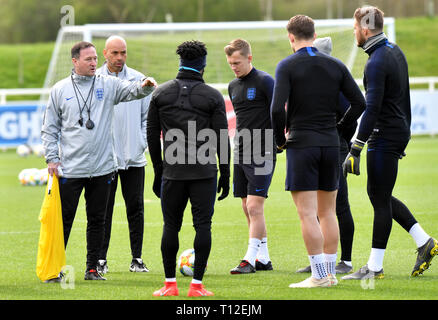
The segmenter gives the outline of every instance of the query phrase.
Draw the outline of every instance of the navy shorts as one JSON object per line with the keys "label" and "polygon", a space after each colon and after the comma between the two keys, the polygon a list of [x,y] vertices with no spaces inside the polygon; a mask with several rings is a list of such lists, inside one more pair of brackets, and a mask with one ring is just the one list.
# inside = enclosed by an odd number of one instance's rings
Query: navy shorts
{"label": "navy shorts", "polygon": [[339,147],[308,147],[306,148],[288,148],[286,154],[287,158],[286,167],[286,180],[285,187],[287,191],[309,191],[313,190],[334,191],[338,189],[340,168],[339,165]]}
{"label": "navy shorts", "polygon": [[270,186],[275,166],[275,161],[271,160],[266,160],[261,166],[254,163],[250,164],[234,164],[233,177],[233,193],[234,197],[245,198],[249,195],[260,196],[266,198],[268,197],[268,190]]}

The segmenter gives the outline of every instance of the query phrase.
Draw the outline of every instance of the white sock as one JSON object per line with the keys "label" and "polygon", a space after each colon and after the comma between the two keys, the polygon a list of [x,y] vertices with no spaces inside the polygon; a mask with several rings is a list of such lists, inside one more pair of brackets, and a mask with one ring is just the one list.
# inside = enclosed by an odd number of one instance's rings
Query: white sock
{"label": "white sock", "polygon": [[263,237],[265,238],[262,238],[259,250],[256,257],[261,263],[265,264],[269,262],[270,260],[267,242],[267,237]]}
{"label": "white sock", "polygon": [[337,253],[332,254],[328,254],[324,253],[326,268],[327,273],[332,275],[336,275],[336,269],[335,271],[337,257]]}
{"label": "white sock", "polygon": [[385,249],[372,248],[371,251],[368,262],[368,267],[370,271],[376,272],[380,271],[383,267],[383,262],[385,251]]}
{"label": "white sock", "polygon": [[352,262],[351,261],[347,261],[343,260],[343,261],[347,266],[352,267]]}
{"label": "white sock", "polygon": [[244,260],[246,260],[253,266],[255,266],[255,262],[257,254],[259,250],[261,242],[261,240],[256,238],[250,238],[249,241],[248,247]]}
{"label": "white sock", "polygon": [[200,280],[192,279],[191,283],[196,284],[200,284],[203,282]]}
{"label": "white sock", "polygon": [[176,282],[176,278],[165,278],[165,282]]}
{"label": "white sock", "polygon": [[308,257],[311,265],[312,277],[319,279],[327,277],[327,273],[325,265],[325,261],[324,254],[318,254],[316,255],[309,255]]}
{"label": "white sock", "polygon": [[430,237],[423,229],[420,225],[421,224],[417,223],[413,225],[409,231],[409,233],[413,238],[418,248],[422,246],[428,241]]}

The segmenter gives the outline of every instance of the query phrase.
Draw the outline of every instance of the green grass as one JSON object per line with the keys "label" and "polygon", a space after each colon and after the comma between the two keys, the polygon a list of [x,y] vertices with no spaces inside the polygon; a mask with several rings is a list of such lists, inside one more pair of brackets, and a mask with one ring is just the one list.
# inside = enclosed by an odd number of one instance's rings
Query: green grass
{"label": "green grass", "polygon": [[[45,187],[26,187],[19,185],[17,175],[24,168],[45,168],[43,158],[34,157],[19,158],[12,150],[0,153],[0,299],[5,300],[150,300],[177,300],[177,298],[156,299],[152,297],[152,292],[161,286],[164,279],[160,248],[162,219],[159,202],[151,190],[153,171],[150,165],[146,166],[145,201],[145,229],[143,247],[143,258],[151,272],[144,274],[129,273],[130,252],[127,221],[121,192],[117,193],[114,213],[112,235],[108,255],[109,271],[106,282],[83,281],[86,251],[86,219],[83,196],[80,202],[67,249],[67,264],[75,268],[75,289],[63,289],[57,284],[43,284],[38,280],[35,271],[40,224],[38,218]],[[233,276],[228,273],[240,260],[246,251],[248,238],[248,228],[238,199],[231,197],[216,203],[212,231],[213,238],[212,249],[203,283],[216,294],[209,300],[345,300],[434,300],[438,299],[438,269],[435,262],[425,274],[417,278],[411,278],[410,274],[416,258],[414,241],[398,224],[394,223],[384,261],[385,279],[375,281],[374,289],[363,289],[358,281],[341,281],[337,287],[326,289],[289,289],[288,284],[302,280],[307,276],[294,273],[297,268],[307,265],[308,261],[301,234],[298,216],[289,193],[284,191],[285,157],[284,153],[279,156],[270,192],[265,208],[270,253],[274,268],[273,272],[259,272],[253,275]],[[407,148],[407,157],[400,161],[398,179],[394,192],[413,212],[426,231],[437,238],[438,222],[438,209],[436,200],[438,175],[438,137],[414,137]],[[366,192],[366,161],[363,155],[361,166],[362,176],[349,176],[350,201],[356,227],[353,248],[353,262],[356,269],[367,262],[371,244],[373,213]],[[193,246],[194,232],[191,221],[191,215],[188,208],[180,235],[180,252]],[[185,300],[190,279],[177,273],[181,299]]]}
{"label": "green grass", "polygon": [[[132,39],[128,41],[129,54],[128,59],[129,65],[153,76],[161,83],[175,77],[178,61],[175,51],[177,45],[183,41],[195,38],[206,42],[209,53],[205,79],[208,82],[217,82],[227,83],[234,77],[226,62],[223,51],[223,46],[235,37],[242,37],[248,39],[252,44],[254,56],[254,65],[258,68],[274,75],[276,64],[283,58],[291,53],[286,34],[284,30],[274,31],[231,31],[215,32],[162,34],[145,36],[142,41]],[[54,42],[47,43],[23,44],[0,44],[0,64],[6,66],[0,75],[0,83],[2,88],[42,88],[54,46]],[[435,76],[438,69],[438,60],[436,56],[436,44],[438,40],[438,33],[432,31],[438,29],[438,20],[424,17],[402,18],[396,19],[396,41],[406,55],[409,65],[410,77],[429,76]],[[338,50],[348,48],[353,44],[353,29],[342,32],[342,37],[347,40],[334,47],[333,55],[345,60],[345,57],[338,55]],[[355,78],[361,78],[367,55],[360,49],[352,72]],[[103,40],[95,39],[99,55],[99,66],[104,62],[101,52],[103,47]],[[29,99],[34,97],[10,97],[9,100]],[[66,52],[71,48],[65,48]],[[70,70],[68,66],[66,73]]]}
{"label": "green grass", "polygon": [[434,52],[436,49],[436,44],[438,41],[438,33],[431,30],[438,30],[438,18],[405,18],[396,20],[396,34],[397,42],[404,52],[406,56],[410,70],[409,71],[411,76],[436,76],[438,68],[438,60]]}

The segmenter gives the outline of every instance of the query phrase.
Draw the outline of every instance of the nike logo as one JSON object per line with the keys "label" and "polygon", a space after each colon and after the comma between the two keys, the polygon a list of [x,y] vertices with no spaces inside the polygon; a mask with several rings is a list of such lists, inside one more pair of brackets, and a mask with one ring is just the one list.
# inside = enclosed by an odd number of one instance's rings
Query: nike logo
{"label": "nike logo", "polygon": [[348,160],[350,161],[350,163],[352,171],[353,171],[354,165],[354,158],[352,157],[351,156]]}
{"label": "nike logo", "polygon": [[169,288],[165,290],[159,295],[164,296],[165,296],[170,289],[171,291],[171,288]]}
{"label": "nike logo", "polygon": [[69,98],[66,98],[66,101],[68,101],[72,99],[73,98],[75,97],[73,96]]}
{"label": "nike logo", "polygon": [[255,191],[258,192],[265,190],[263,189],[265,188],[257,189],[256,187]]}
{"label": "nike logo", "polygon": [[197,290],[197,293],[202,296],[206,296],[206,294],[205,294],[199,290]]}

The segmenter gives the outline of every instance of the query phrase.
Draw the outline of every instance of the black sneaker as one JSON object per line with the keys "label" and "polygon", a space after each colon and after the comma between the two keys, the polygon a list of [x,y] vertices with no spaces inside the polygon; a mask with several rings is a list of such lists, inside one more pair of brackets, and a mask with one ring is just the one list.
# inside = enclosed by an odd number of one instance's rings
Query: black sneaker
{"label": "black sneaker", "polygon": [[108,271],[108,269],[107,260],[98,260],[97,268],[96,268],[98,273],[102,274],[106,274]]}
{"label": "black sneaker", "polygon": [[370,279],[374,278],[375,279],[382,279],[384,278],[383,267],[380,271],[376,272],[370,270],[366,264],[365,266],[364,266],[354,273],[345,276],[340,279],[345,280],[355,280]]}
{"label": "black sneaker", "polygon": [[297,270],[296,273],[311,273],[311,267],[310,265],[308,266],[304,267]]}
{"label": "black sneaker", "polygon": [[60,272],[58,276],[58,277],[50,279],[44,281],[44,283],[61,283],[63,277],[65,276],[63,272]]}
{"label": "black sneaker", "polygon": [[417,249],[418,254],[417,255],[417,259],[413,270],[411,274],[413,277],[417,276],[421,274],[426,270],[428,269],[434,256],[438,254],[438,243],[437,239],[429,238],[429,240],[421,247]]}
{"label": "black sneaker", "polygon": [[84,280],[107,280],[99,273],[98,273],[96,269],[90,269],[85,272]]}
{"label": "black sneaker", "polygon": [[272,264],[271,261],[269,261],[265,264],[264,264],[258,260],[256,260],[255,267],[256,271],[268,271],[273,270]]}
{"label": "black sneaker", "polygon": [[229,272],[232,274],[238,274],[255,273],[256,271],[256,269],[246,260],[242,260],[240,264]]}
{"label": "black sneaker", "polygon": [[343,261],[341,260],[336,266],[335,268],[336,274],[344,274],[352,272],[353,268],[353,267],[348,265]]}
{"label": "black sneaker", "polygon": [[139,258],[136,258],[132,260],[130,267],[130,271],[133,272],[149,272],[148,268],[146,266],[143,262],[143,260]]}

